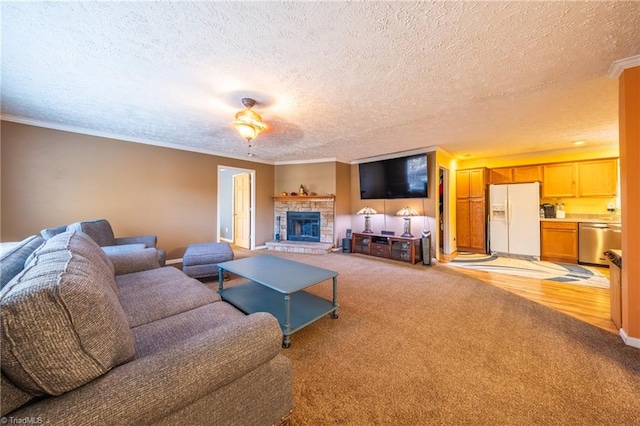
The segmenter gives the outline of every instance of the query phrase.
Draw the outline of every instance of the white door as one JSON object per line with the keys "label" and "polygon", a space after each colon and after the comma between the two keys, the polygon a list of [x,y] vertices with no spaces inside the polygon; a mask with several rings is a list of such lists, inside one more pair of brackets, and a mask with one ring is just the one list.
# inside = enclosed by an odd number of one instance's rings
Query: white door
{"label": "white door", "polygon": [[511,215],[509,221],[509,253],[519,255],[538,257],[540,256],[540,235],[539,212],[539,183],[526,183],[509,185],[509,197],[510,211]]}
{"label": "white door", "polygon": [[251,249],[251,243],[250,239],[251,233],[251,222],[250,218],[251,214],[251,182],[249,173],[234,175],[233,179],[234,183],[234,244],[242,248]]}
{"label": "white door", "polygon": [[489,227],[490,253],[509,253],[508,219],[508,209],[507,196],[508,192],[507,189],[508,185],[490,185]]}

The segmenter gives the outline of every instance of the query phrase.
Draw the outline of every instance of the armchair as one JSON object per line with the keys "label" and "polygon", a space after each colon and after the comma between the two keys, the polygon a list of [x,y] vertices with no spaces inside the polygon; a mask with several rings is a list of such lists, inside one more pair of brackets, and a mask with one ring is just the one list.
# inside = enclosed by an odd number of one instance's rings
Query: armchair
{"label": "armchair", "polygon": [[160,266],[165,266],[166,254],[165,250],[156,248],[157,240],[157,235],[146,235],[127,237],[115,237],[110,223],[105,219],[98,219],[96,220],[76,222],[71,224],[66,227],[66,231],[77,231],[82,232],[88,235],[99,245],[108,256],[114,256],[134,250],[141,250],[147,248],[155,248],[158,252],[158,259]]}

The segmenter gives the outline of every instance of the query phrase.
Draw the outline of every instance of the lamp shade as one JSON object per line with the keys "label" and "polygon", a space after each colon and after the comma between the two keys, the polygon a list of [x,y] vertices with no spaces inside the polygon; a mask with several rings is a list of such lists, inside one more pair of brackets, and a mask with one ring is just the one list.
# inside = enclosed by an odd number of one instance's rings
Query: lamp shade
{"label": "lamp shade", "polygon": [[373,208],[366,206],[365,207],[358,211],[356,214],[363,215],[368,215],[377,214],[377,213]]}
{"label": "lamp shade", "polygon": [[248,98],[244,98],[243,103],[247,108],[237,113],[235,117],[234,127],[244,139],[251,140],[257,137],[260,133],[266,129],[266,124],[262,121],[262,117],[257,113],[249,108],[256,104],[254,100]]}
{"label": "lamp shade", "polygon": [[402,216],[406,217],[411,216],[419,216],[420,214],[414,209],[407,206],[406,206],[400,210],[395,214],[398,216]]}

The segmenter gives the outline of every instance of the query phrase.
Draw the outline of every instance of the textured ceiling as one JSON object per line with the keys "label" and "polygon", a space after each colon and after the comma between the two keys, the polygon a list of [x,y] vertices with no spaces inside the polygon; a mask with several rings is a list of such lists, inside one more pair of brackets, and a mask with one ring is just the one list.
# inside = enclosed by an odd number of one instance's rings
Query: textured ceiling
{"label": "textured ceiling", "polygon": [[255,108],[270,127],[255,140],[254,160],[270,162],[333,159],[349,162],[368,157],[438,146],[461,158],[477,158],[569,149],[575,140],[586,140],[586,146],[618,146],[617,80],[605,76],[613,61],[640,54],[640,2],[203,2],[1,2],[2,21],[2,115],[4,119],[236,157],[246,158],[246,144],[232,127],[235,112],[242,109],[241,97],[254,97],[258,103]]}

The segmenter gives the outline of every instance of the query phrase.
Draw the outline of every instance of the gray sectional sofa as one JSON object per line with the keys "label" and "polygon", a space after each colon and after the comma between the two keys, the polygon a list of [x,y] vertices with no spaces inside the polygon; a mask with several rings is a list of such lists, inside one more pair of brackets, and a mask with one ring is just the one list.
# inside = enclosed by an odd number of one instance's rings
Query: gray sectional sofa
{"label": "gray sectional sofa", "polygon": [[159,267],[156,249],[148,248],[110,259],[86,233],[68,230],[45,241],[41,236],[29,237],[1,258],[3,282],[0,292],[1,340],[1,415],[9,419],[30,419],[41,424],[157,424],[266,425],[287,423],[292,409],[292,368],[289,360],[281,354],[282,333],[276,319],[268,313],[245,315],[219,298],[217,293],[173,267]]}
{"label": "gray sectional sofa", "polygon": [[44,239],[48,239],[60,233],[68,231],[75,231],[82,232],[90,236],[105,252],[109,256],[116,256],[125,253],[146,248],[156,248],[160,265],[164,267],[166,259],[166,254],[165,250],[157,248],[157,235],[145,235],[125,237],[115,237],[112,227],[108,220],[104,219],[93,219],[95,220],[82,221],[76,222],[66,225],[43,229],[40,234]]}

